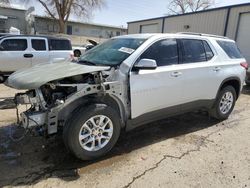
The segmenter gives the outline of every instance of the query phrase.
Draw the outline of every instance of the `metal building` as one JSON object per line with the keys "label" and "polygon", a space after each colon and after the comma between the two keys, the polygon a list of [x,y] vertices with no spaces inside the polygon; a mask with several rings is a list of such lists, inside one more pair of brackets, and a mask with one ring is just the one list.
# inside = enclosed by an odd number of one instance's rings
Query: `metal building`
{"label": "metal building", "polygon": [[155,18],[130,22],[128,22],[128,34],[141,33],[162,33],[185,32],[190,32],[205,33],[226,36],[236,41],[241,51],[250,63],[250,3],[244,3],[246,4],[241,4],[223,7],[211,9],[208,10],[189,13],[179,15],[175,15]]}

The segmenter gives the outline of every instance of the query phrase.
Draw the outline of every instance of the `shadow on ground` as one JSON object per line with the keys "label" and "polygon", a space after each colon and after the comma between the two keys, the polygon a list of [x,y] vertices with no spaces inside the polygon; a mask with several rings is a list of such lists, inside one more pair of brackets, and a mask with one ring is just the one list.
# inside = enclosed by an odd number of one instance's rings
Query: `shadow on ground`
{"label": "shadow on ground", "polygon": [[243,86],[242,94],[250,95],[250,86],[246,85]]}
{"label": "shadow on ground", "polygon": [[54,137],[47,139],[37,136],[32,136],[29,134],[22,140],[18,142],[13,142],[8,136],[14,131],[16,135],[19,130],[12,125],[10,125],[0,128],[0,186],[32,185],[44,179],[51,177],[61,178],[66,181],[70,181],[78,179],[79,177],[77,169],[85,167],[93,163],[97,163],[103,160],[110,160],[110,165],[112,165],[112,157],[125,154],[142,147],[170,138],[179,137],[188,133],[194,132],[218,124],[215,120],[209,118],[206,113],[189,113],[184,115],[155,122],[144,126],[122,135],[114,149],[105,157],[96,161],[86,162],[80,161],[67,152],[63,144],[63,142],[60,136]]}

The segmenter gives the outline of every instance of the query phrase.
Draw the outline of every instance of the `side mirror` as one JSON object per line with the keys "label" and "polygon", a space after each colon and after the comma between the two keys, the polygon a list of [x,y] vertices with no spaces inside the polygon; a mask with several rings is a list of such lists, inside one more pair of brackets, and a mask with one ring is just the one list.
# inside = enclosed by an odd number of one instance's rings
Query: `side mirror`
{"label": "side mirror", "polygon": [[155,60],[151,59],[141,59],[141,60],[135,63],[133,69],[136,70],[153,70],[157,68],[157,64]]}
{"label": "side mirror", "polygon": [[3,45],[2,47],[0,44],[0,51],[4,51]]}

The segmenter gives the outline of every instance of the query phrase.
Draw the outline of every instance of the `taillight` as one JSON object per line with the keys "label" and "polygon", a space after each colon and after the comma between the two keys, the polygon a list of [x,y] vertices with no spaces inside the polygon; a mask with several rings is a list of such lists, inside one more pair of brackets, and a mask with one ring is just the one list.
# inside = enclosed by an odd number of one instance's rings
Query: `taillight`
{"label": "taillight", "polygon": [[248,66],[249,67],[247,62],[243,62],[239,64],[246,69],[247,70],[248,70]]}

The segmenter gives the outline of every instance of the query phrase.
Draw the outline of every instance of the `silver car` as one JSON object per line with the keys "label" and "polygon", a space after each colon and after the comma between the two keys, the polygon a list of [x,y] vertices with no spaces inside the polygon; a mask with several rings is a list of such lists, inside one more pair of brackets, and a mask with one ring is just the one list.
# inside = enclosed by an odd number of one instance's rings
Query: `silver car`
{"label": "silver car", "polygon": [[10,76],[6,83],[9,87],[28,90],[27,92],[17,94],[15,100],[17,104],[30,104],[30,109],[20,114],[22,125],[26,128],[41,127],[48,135],[57,133],[59,128],[63,128],[63,138],[66,146],[75,156],[83,160],[89,160],[102,156],[112,149],[117,141],[122,130],[128,131],[146,123],[198,109],[205,109],[214,117],[220,120],[224,120],[230,115],[239,96],[245,79],[247,64],[238,49],[234,41],[227,38],[202,34],[137,34],[117,37],[113,38],[94,48],[81,57],[79,62],[75,63],[69,62],[61,62],[52,64],[36,66],[22,71],[18,71]]}

